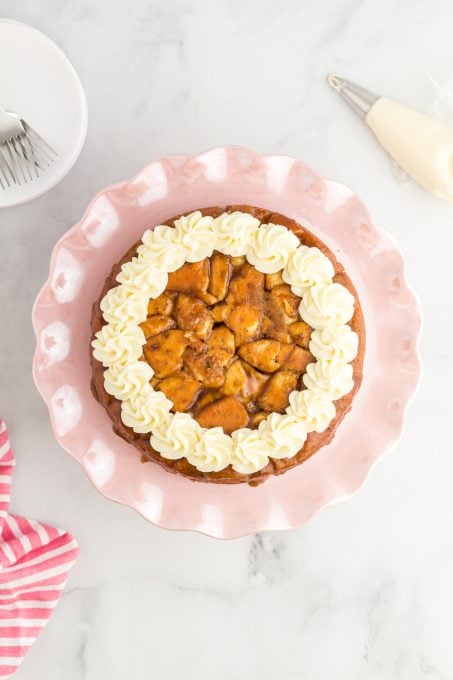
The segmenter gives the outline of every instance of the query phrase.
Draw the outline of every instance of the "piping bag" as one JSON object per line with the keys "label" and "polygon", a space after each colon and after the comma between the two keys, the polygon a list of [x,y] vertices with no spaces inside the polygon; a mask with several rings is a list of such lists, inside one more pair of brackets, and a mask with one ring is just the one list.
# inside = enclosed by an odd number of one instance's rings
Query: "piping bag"
{"label": "piping bag", "polygon": [[364,120],[374,133],[380,143],[394,160],[419,184],[437,197],[453,201],[453,127],[437,119],[421,113],[387,98],[375,94],[339,76],[332,74],[328,76],[328,82],[340,95]]}

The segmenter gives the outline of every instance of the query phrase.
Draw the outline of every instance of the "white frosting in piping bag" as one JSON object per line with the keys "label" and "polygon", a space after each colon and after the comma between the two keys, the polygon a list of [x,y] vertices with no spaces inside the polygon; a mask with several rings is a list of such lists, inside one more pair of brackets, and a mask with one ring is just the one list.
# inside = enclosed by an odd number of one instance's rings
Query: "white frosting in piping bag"
{"label": "white frosting in piping bag", "polygon": [[373,131],[381,144],[403,169],[423,187],[440,198],[453,201],[453,127],[441,121],[416,111],[382,96],[373,105],[365,117],[365,121]]}

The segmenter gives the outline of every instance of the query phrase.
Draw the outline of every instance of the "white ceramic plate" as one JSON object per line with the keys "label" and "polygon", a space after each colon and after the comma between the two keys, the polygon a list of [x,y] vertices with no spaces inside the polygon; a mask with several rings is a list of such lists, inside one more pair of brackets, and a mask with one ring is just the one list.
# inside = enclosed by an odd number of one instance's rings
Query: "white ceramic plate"
{"label": "white ceramic plate", "polygon": [[37,197],[56,185],[66,174],[77,160],[85,139],[87,126],[87,108],[85,95],[80,80],[66,56],[49,38],[32,27],[10,20],[0,19],[0,104],[7,110],[15,112],[30,124],[58,153],[57,159],[39,178],[22,185],[0,190],[0,207],[6,207],[20,204]]}

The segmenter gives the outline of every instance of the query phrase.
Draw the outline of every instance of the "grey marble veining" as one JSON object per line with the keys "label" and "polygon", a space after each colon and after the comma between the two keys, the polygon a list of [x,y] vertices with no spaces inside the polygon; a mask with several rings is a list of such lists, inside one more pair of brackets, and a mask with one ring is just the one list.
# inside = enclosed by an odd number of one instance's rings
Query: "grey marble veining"
{"label": "grey marble veining", "polygon": [[[56,189],[26,206],[0,211],[1,379],[0,414],[8,423],[18,462],[13,491],[13,511],[70,528],[80,543],[82,553],[55,614],[16,676],[20,680],[147,680],[301,680],[452,680],[453,672],[451,641],[453,603],[452,376],[451,266],[453,247],[453,209],[409,183],[401,181],[369,132],[325,84],[325,75],[332,70],[406,103],[453,121],[453,82],[451,74],[451,33],[453,6],[450,0],[380,0],[133,0],[126,2],[0,0],[0,14],[35,25],[60,44],[81,76],[89,100],[88,138],[77,165]],[[34,346],[30,318],[33,300],[46,275],[52,245],[78,218],[94,192],[132,174],[152,158],[175,152],[191,152],[227,143],[243,144],[262,152],[284,152],[304,159],[321,173],[351,186],[366,202],[376,222],[394,234],[406,256],[409,279],[420,296],[425,316],[423,386],[412,406],[404,436],[395,451],[375,469],[362,491],[349,501],[321,512],[310,524],[287,533],[269,533],[223,543],[200,535],[166,532],[149,525],[132,511],[109,502],[96,493],[81,468],[58,447],[52,436],[46,411],[33,385],[30,370]]]}

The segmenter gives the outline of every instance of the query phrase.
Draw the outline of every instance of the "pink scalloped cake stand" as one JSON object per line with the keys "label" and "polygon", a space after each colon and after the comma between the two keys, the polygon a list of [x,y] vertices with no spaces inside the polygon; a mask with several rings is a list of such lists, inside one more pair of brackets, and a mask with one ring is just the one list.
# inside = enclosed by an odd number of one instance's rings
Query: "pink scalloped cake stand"
{"label": "pink scalloped cake stand", "polygon": [[[61,446],[82,464],[96,488],[108,498],[132,507],[154,524],[168,529],[195,530],[218,538],[232,538],[267,529],[287,529],[305,523],[322,507],[348,497],[361,487],[374,463],[393,447],[401,435],[408,403],[416,390],[420,374],[418,344],[421,322],[417,300],[405,280],[403,258],[390,236],[372,224],[366,208],[350,190],[335,182],[323,179],[301,161],[283,155],[262,156],[241,147],[219,147],[194,156],[170,156],[151,163],[131,179],[97,193],[80,221],[59,240],[52,253],[49,276],[34,304],[33,323],[37,341],[33,369],[36,385],[48,407],[54,434]],[[338,429],[333,441],[302,465],[259,486],[195,483],[151,463],[141,464],[139,452],[113,433],[110,418],[89,392],[91,374],[89,356],[91,303],[96,299],[113,263],[150,227],[179,212],[226,203],[254,204],[288,215],[314,231],[336,254],[357,286],[368,330],[363,382],[351,410]]]}

